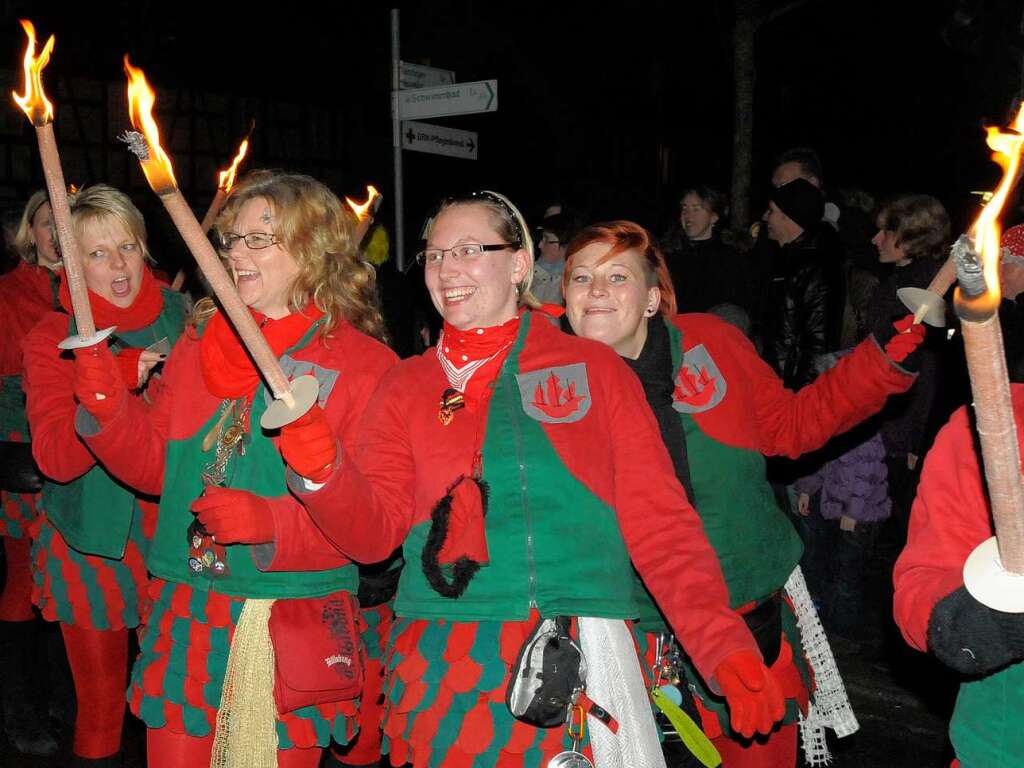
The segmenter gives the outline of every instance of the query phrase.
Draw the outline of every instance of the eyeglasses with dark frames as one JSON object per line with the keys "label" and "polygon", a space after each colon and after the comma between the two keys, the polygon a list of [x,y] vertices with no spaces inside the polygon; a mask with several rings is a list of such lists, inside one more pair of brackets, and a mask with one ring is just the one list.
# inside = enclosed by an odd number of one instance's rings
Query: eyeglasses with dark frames
{"label": "eyeglasses with dark frames", "polygon": [[441,265],[445,254],[451,253],[454,260],[458,262],[470,261],[486,252],[500,251],[516,247],[515,245],[507,243],[490,244],[470,243],[463,243],[448,249],[426,249],[416,254],[415,259],[417,264],[427,267],[436,267]]}
{"label": "eyeglasses with dark frames", "polygon": [[243,235],[231,232],[220,233],[220,249],[224,252],[230,252],[240,240],[245,241],[246,247],[252,250],[262,250],[281,243],[280,237],[272,233],[252,232]]}

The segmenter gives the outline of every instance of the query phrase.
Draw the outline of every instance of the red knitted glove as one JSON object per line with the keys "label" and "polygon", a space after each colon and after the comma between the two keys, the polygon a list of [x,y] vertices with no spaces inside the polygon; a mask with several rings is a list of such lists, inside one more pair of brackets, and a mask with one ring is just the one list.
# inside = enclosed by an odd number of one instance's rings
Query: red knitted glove
{"label": "red knitted glove", "polygon": [[716,668],[714,675],[727,702],[733,730],[748,738],[757,732],[767,734],[785,714],[785,702],[773,675],[756,654],[748,650],[740,650],[726,657]]}
{"label": "red knitted glove", "polygon": [[123,404],[127,392],[118,363],[106,343],[102,342],[91,347],[75,350],[75,364],[73,388],[76,399],[101,425],[111,420]]}
{"label": "red knitted glove", "polygon": [[337,440],[324,412],[317,403],[308,412],[295,421],[281,428],[280,441],[280,452],[289,466],[300,476],[314,482],[324,482],[332,471],[332,466],[337,457]]}
{"label": "red knitted glove", "polygon": [[129,390],[134,390],[138,389],[140,384],[139,361],[143,351],[141,348],[125,348],[120,351],[116,357],[121,373],[122,378]]}
{"label": "red knitted glove", "polygon": [[220,544],[258,544],[274,541],[274,528],[271,507],[266,499],[248,491],[212,486],[205,489],[203,494],[192,503],[191,510],[208,533]]}
{"label": "red knitted glove", "polygon": [[884,351],[887,357],[893,362],[899,364],[908,371],[915,372],[920,368],[919,355],[914,354],[925,339],[927,330],[924,324],[913,322],[913,315],[909,314],[903,318],[891,324],[895,332],[887,341],[879,340],[884,343]]}

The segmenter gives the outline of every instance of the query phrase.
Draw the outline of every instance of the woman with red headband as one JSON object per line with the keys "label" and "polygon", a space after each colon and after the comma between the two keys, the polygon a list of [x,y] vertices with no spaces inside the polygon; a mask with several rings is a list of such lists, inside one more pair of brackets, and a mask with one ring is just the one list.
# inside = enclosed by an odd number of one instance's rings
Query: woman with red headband
{"label": "woman with red headband", "polygon": [[[545,315],[531,309],[532,244],[522,216],[503,195],[486,192],[446,200],[428,227],[426,247],[418,256],[430,295],[445,324],[438,347],[398,365],[386,377],[363,418],[355,451],[336,450],[337,440],[323,422],[285,428],[284,459],[298,472],[291,485],[324,533],[354,560],[377,561],[401,543],[408,563],[400,579],[388,655],[384,731],[392,765],[575,765],[595,754],[603,765],[644,766],[663,764],[634,643],[626,621],[639,615],[630,559],[644,576],[704,677],[733,704],[733,725],[744,733],[767,732],[782,714],[781,697],[741,619],[729,608],[719,566],[678,481],[636,379],[611,349],[561,333]],[[324,472],[315,478],[301,478],[299,445],[319,450]]]}
{"label": "woman with red headband", "polygon": [[[60,622],[71,667],[78,703],[73,746],[75,765],[118,766],[124,712],[129,630],[141,624],[148,580],[144,560],[155,520],[154,498],[124,488],[109,473],[75,434],[74,363],[56,344],[77,331],[66,280],[60,290],[61,311],[49,313],[24,340],[25,388],[34,456],[44,476],[40,516],[33,529],[33,597],[46,620]],[[72,200],[73,225],[82,256],[82,266],[96,328],[116,326],[111,345],[116,352],[116,369],[131,391],[148,396],[157,382],[147,384],[151,370],[163,357],[159,349],[172,344],[184,327],[185,309],[182,295],[158,284],[149,268],[145,226],[142,215],[125,194],[102,184],[81,190]]]}
{"label": "woman with red headband", "polygon": [[791,768],[796,758],[796,722],[806,709],[813,681],[805,661],[793,611],[780,592],[800,560],[801,544],[795,530],[778,507],[765,476],[764,455],[796,456],[816,448],[881,408],[889,394],[905,391],[914,382],[912,353],[925,335],[919,326],[904,334],[910,319],[897,324],[891,339],[868,339],[834,369],[797,393],[787,390],[739,330],[710,314],[676,314],[674,291],[666,264],[649,233],[633,222],[619,221],[587,227],[569,243],[565,276],[566,315],[576,334],[611,346],[639,378],[678,475],[691,483],[693,501],[723,569],[732,608],[745,619],[788,702],[784,726],[767,739],[749,740],[729,725],[730,703],[714,696],[698,668],[685,664],[686,678],[696,692],[705,732],[712,738],[726,765]]}

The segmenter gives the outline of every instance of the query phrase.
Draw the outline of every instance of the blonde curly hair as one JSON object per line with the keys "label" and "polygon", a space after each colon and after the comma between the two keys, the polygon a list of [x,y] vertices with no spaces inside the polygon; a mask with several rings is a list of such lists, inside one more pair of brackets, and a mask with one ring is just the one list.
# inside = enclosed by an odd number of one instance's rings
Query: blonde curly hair
{"label": "blonde curly hair", "polygon": [[[343,319],[358,330],[386,343],[387,337],[376,293],[376,273],[371,265],[360,259],[355,240],[355,217],[325,185],[306,175],[277,171],[257,170],[251,172],[235,186],[215,222],[217,233],[229,233],[242,206],[250,200],[262,198],[268,201],[274,214],[275,232],[284,247],[297,263],[299,270],[291,289],[288,307],[299,312],[311,300],[326,316],[319,333],[326,338]],[[193,322],[202,321],[216,310],[211,298],[197,302],[193,315]]]}

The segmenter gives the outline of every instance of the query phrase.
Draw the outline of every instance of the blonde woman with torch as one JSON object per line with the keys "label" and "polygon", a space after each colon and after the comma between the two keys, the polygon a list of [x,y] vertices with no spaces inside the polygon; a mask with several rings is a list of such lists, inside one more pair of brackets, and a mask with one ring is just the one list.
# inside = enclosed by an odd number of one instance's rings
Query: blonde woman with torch
{"label": "blonde woman with torch", "polygon": [[[152,609],[131,679],[130,707],[148,726],[149,768],[216,765],[314,767],[331,738],[343,745],[355,736],[357,706],[348,671],[359,659],[355,621],[356,568],[315,530],[301,502],[289,494],[279,450],[290,438],[258,427],[270,396],[243,345],[222,312],[208,302],[199,305],[191,326],[168,360],[164,388],[148,410],[126,396],[107,355],[78,358],[78,393],[84,410],[78,427],[88,444],[126,484],[163,496],[147,564],[152,574]],[[323,421],[344,447],[352,444],[355,424],[380,378],[396,358],[382,343],[382,320],[375,303],[373,270],[357,258],[352,219],[329,189],[307,176],[275,172],[254,172],[233,189],[217,221],[221,249],[240,295],[288,375],[313,374],[319,382],[319,404],[299,422]],[[330,462],[318,447],[299,446],[291,468],[315,482]]]}

